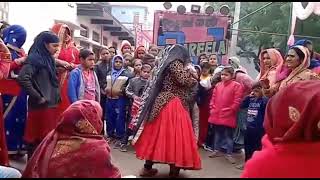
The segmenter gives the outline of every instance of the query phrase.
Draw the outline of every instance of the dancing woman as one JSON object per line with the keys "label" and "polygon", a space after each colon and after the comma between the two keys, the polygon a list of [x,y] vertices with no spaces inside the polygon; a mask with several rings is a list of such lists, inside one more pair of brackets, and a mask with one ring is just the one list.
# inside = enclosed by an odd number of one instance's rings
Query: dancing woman
{"label": "dancing woman", "polygon": [[140,174],[142,176],[154,176],[158,170],[151,167],[155,163],[162,163],[170,165],[170,171],[169,175],[172,177],[178,177],[180,169],[198,170],[201,169],[201,161],[197,146],[195,134],[193,130],[191,118],[189,112],[188,97],[190,90],[197,82],[197,74],[189,69],[191,61],[187,49],[180,45],[175,45],[166,49],[163,57],[159,66],[156,70],[155,75],[142,97],[144,102],[138,113],[138,119],[135,136],[133,143],[135,147],[137,158],[147,160]]}

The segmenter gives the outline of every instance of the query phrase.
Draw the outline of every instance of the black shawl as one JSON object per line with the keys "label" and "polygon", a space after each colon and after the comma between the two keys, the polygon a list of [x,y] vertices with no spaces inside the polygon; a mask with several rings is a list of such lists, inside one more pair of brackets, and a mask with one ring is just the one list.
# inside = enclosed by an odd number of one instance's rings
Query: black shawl
{"label": "black shawl", "polygon": [[28,53],[28,56],[26,60],[26,63],[32,64],[34,66],[38,69],[42,68],[46,68],[48,70],[50,77],[51,80],[51,84],[55,87],[59,87],[59,85],[55,63],[55,59],[54,59],[53,55],[51,55],[46,46],[46,44],[55,43],[59,43],[59,38],[53,33],[49,31],[44,31],[37,35],[36,37],[33,44],[30,49]]}

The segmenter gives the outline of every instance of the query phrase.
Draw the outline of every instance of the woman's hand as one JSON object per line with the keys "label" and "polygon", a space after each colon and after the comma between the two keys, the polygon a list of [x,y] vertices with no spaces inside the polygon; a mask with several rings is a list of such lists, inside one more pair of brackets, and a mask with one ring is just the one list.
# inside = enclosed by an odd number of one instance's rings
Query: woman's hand
{"label": "woman's hand", "polygon": [[19,65],[23,64],[26,60],[28,58],[26,57],[20,57],[22,58],[15,59],[14,62]]}
{"label": "woman's hand", "polygon": [[47,103],[46,102],[45,98],[42,97],[39,101],[38,103],[41,104]]}
{"label": "woman's hand", "polygon": [[6,53],[10,53],[10,52],[8,48],[5,44],[1,38],[0,39],[0,52]]}

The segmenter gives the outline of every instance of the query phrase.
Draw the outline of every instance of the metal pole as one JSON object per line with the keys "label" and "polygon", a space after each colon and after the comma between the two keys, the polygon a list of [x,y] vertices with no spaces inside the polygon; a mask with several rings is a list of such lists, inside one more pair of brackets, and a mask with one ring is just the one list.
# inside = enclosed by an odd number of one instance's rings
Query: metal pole
{"label": "metal pole", "polygon": [[[286,36],[287,38],[288,34],[278,33],[267,32],[261,31],[257,31],[245,29],[229,29],[231,30],[238,31],[246,33],[251,33],[266,34],[273,35],[282,36]],[[315,39],[320,39],[320,37],[314,36],[298,35],[293,35],[296,37],[301,37]]]}
{"label": "metal pole", "polygon": [[[289,5],[289,15],[288,30],[288,34],[286,39],[288,42],[291,32],[291,28],[292,20],[292,12],[293,14],[292,9],[293,2],[292,1]],[[286,49],[288,52],[289,48],[289,47],[288,44]],[[295,33],[293,32],[291,33],[293,34]]]}
{"label": "metal pole", "polygon": [[269,6],[275,2],[271,2],[267,4],[266,4],[263,6],[250,13],[246,15],[240,19],[238,19],[238,20],[233,22],[231,25],[235,25],[233,24],[237,23],[242,20],[250,16],[263,9],[267,7],[268,6]]}
{"label": "metal pole", "polygon": [[235,7],[234,22],[235,22],[237,23],[233,23],[233,27],[232,28],[237,30],[235,31],[236,30],[232,30],[231,44],[230,45],[229,57],[237,55],[236,54],[236,48],[238,35],[238,31],[237,31],[239,27],[240,10],[241,8],[241,2],[235,2]]}

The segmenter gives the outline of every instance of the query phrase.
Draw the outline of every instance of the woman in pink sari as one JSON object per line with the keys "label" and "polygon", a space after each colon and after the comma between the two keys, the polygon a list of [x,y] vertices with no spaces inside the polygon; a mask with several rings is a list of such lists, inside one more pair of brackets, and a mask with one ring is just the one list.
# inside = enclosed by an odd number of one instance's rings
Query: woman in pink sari
{"label": "woman in pink sari", "polygon": [[260,72],[258,76],[258,80],[262,80],[263,81],[268,80],[269,84],[269,86],[273,86],[276,82],[276,76],[277,72],[280,72],[282,66],[284,61],[282,56],[280,52],[277,49],[271,48],[262,51],[259,56],[260,62]]}
{"label": "woman in pink sari", "polygon": [[120,170],[111,163],[110,149],[105,139],[101,134],[102,128],[102,123],[101,119],[102,115],[102,110],[98,102],[87,100],[81,100],[74,103],[62,114],[60,122],[56,129],[50,132],[38,147],[28,163],[23,175],[24,178],[90,178],[121,178]]}
{"label": "woman in pink sari", "polygon": [[278,81],[277,78],[280,75],[281,71],[286,71],[286,68],[282,65],[284,64],[284,60],[281,54],[278,50],[273,48],[268,48],[270,49],[262,50],[259,56],[260,62],[260,72],[258,76],[257,80],[261,82],[263,88],[263,92],[265,96],[271,97],[274,93],[274,89],[277,89],[278,84],[276,82]]}

